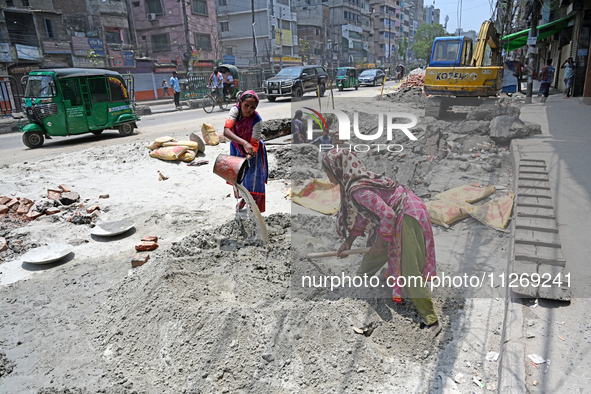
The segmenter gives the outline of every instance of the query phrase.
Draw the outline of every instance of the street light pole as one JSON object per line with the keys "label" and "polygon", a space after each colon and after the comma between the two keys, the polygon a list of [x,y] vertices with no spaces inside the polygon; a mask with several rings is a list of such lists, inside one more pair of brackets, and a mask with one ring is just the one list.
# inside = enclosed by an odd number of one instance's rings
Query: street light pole
{"label": "street light pole", "polygon": [[389,34],[388,39],[389,37],[388,44],[388,67],[392,66],[391,65],[391,22],[392,22],[390,18],[388,18],[389,23],[388,21],[389,28],[388,30]]}

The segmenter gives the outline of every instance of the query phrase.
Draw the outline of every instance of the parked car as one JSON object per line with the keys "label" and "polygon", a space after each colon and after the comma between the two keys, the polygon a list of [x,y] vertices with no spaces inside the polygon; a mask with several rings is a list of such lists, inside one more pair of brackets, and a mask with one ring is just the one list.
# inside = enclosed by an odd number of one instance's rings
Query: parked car
{"label": "parked car", "polygon": [[375,86],[378,84],[382,84],[384,79],[386,78],[386,74],[382,70],[378,69],[369,69],[363,71],[358,78],[360,85],[371,85]]}
{"label": "parked car", "polygon": [[328,75],[324,67],[320,66],[300,66],[296,67],[290,67],[284,68],[275,76],[263,82],[263,87],[269,101],[274,102],[277,97],[283,97],[290,96],[295,100],[300,100],[303,94],[309,92],[318,92],[321,97],[324,95],[328,82]]}

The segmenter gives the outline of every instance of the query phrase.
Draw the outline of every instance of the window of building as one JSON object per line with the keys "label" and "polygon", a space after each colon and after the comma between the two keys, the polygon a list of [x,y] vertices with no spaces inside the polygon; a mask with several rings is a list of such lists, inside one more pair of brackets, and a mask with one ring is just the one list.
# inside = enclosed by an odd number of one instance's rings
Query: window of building
{"label": "window of building", "polygon": [[219,0],[219,6],[227,6],[227,1],[225,0]]}
{"label": "window of building", "polygon": [[318,36],[320,35],[320,29],[316,28],[315,29],[315,35]]}
{"label": "window of building", "polygon": [[22,6],[23,7],[28,7],[30,6],[29,1],[30,0],[21,0]]}
{"label": "window of building", "polygon": [[9,7],[14,7],[14,3],[13,0],[6,0],[6,5]]}
{"label": "window of building", "polygon": [[208,34],[200,34],[196,33],[195,36],[195,45],[199,48],[206,50],[210,50],[212,49],[211,42],[211,36]]}
{"label": "window of building", "polygon": [[282,29],[286,30],[290,30],[290,21],[282,20]]}
{"label": "window of building", "polygon": [[122,44],[123,42],[121,38],[121,32],[119,29],[115,28],[105,28],[105,35],[107,43],[114,44]]}
{"label": "window of building", "polygon": [[203,0],[193,0],[192,5],[192,9],[193,13],[205,15],[208,15],[207,2]]}
{"label": "window of building", "polygon": [[229,31],[229,22],[220,22],[220,30],[221,32],[225,32]]}
{"label": "window of building", "polygon": [[170,45],[169,36],[166,32],[165,34],[152,35],[151,38],[153,50],[154,52],[163,51],[169,51],[170,49]]}
{"label": "window of building", "polygon": [[147,12],[150,13],[158,14],[162,15],[163,13],[163,9],[162,4],[160,0],[147,0],[145,1],[147,8]]}
{"label": "window of building", "polygon": [[277,0],[277,3],[280,4],[289,6],[289,0]]}
{"label": "window of building", "polygon": [[292,55],[292,51],[291,47],[287,46],[283,46],[282,49],[282,54],[287,56],[291,56]]}
{"label": "window of building", "polygon": [[225,52],[226,55],[233,55],[233,48],[231,47],[226,47]]}
{"label": "window of building", "polygon": [[49,19],[44,19],[47,37],[50,38],[56,38],[56,33],[55,26],[53,21]]}
{"label": "window of building", "polygon": [[134,1],[131,3],[133,7],[138,7],[140,6],[140,2],[138,1]]}

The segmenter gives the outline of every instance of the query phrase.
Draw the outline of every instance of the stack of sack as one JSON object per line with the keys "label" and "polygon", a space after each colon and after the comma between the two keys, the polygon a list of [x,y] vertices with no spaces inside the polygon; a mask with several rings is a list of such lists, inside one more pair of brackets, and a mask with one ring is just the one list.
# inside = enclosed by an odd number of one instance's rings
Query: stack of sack
{"label": "stack of sack", "polygon": [[190,162],[194,160],[198,152],[204,152],[204,145],[194,141],[179,141],[169,136],[165,136],[154,140],[155,141],[146,147],[151,150],[150,155],[152,157],[157,158],[162,160]]}

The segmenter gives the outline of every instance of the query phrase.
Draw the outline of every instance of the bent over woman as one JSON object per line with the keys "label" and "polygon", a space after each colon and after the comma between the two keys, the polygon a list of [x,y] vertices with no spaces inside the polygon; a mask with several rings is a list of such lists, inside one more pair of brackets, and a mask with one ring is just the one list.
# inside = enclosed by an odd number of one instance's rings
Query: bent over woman
{"label": "bent over woman", "polygon": [[[401,292],[400,283],[406,284],[405,289],[419,312],[425,321],[428,335],[433,339],[442,329],[435,311],[427,281],[436,274],[436,266],[433,234],[428,212],[422,200],[413,193],[386,176],[376,174],[366,170],[353,152],[332,150],[323,157],[323,168],[331,182],[340,186],[341,194],[341,202],[337,217],[337,234],[347,239],[338,250],[339,257],[344,257],[343,252],[350,249],[352,244],[358,236],[369,234],[368,244],[371,248],[369,253],[364,255],[357,274],[371,276],[377,273],[387,261],[387,284],[393,288],[393,301],[401,303]],[[422,283],[408,280],[402,281],[400,277],[408,278],[413,276],[425,278]]]}
{"label": "bent over woman", "polygon": [[[249,191],[261,212],[265,212],[265,185],[267,181],[268,175],[267,155],[265,146],[261,138],[262,124],[262,120],[260,116],[256,111],[259,102],[259,98],[254,91],[246,91],[241,95],[238,105],[234,106],[230,111],[224,127],[224,136],[231,140],[230,153],[232,156],[247,157],[249,166],[242,181],[242,185]],[[245,201],[236,188],[234,188],[235,198],[240,199],[235,209],[239,211],[243,209],[245,205]]]}

